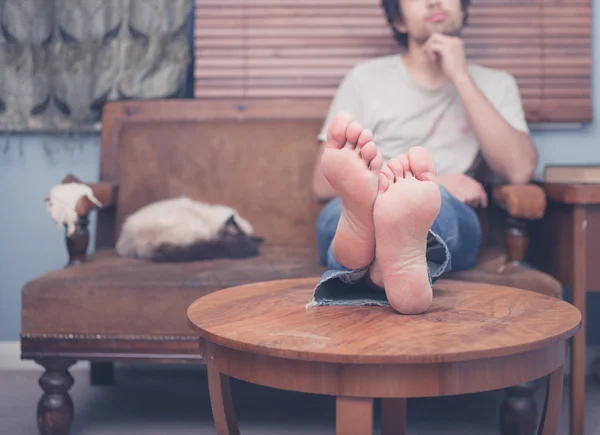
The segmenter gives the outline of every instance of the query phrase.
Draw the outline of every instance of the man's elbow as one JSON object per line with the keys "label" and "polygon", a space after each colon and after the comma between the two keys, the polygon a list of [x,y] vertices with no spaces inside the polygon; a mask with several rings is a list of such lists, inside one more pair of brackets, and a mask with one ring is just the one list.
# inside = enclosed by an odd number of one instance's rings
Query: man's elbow
{"label": "man's elbow", "polygon": [[527,170],[523,169],[519,170],[514,170],[509,173],[507,177],[508,183],[514,185],[521,185],[530,183],[533,177],[535,171],[535,167],[534,170]]}
{"label": "man's elbow", "polygon": [[507,177],[507,181],[511,184],[526,184],[530,183],[534,176],[537,168],[538,162],[538,154],[534,147],[533,151],[529,157],[523,159],[513,166],[508,172]]}

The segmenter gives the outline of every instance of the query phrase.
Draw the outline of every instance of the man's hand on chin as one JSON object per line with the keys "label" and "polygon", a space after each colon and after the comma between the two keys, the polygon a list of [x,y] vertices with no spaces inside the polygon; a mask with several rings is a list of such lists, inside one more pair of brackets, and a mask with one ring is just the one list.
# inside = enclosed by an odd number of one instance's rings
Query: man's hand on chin
{"label": "man's hand on chin", "polygon": [[471,177],[460,172],[459,174],[452,174],[442,175],[437,177],[438,183],[445,187],[450,193],[460,201],[474,208],[481,207],[485,208],[488,204],[488,197],[483,185]]}
{"label": "man's hand on chin", "polygon": [[[465,53],[463,40],[458,37],[439,34],[433,34],[424,45],[425,54],[437,62],[443,73],[456,89],[466,111],[469,123],[481,148],[482,154],[491,169],[503,179],[512,184],[523,184],[529,182],[538,164],[538,153],[529,135],[511,125],[498,109],[494,107],[469,74]],[[513,101],[506,104],[513,105],[503,110],[508,111],[513,111],[513,116],[522,116],[522,109],[518,92],[518,87],[511,80],[504,85],[509,98]]]}
{"label": "man's hand on chin", "polygon": [[451,36],[435,33],[427,41],[424,46],[425,52],[430,59],[439,62],[444,74],[452,83],[456,85],[458,81],[468,77],[468,69],[463,40],[459,37]]}

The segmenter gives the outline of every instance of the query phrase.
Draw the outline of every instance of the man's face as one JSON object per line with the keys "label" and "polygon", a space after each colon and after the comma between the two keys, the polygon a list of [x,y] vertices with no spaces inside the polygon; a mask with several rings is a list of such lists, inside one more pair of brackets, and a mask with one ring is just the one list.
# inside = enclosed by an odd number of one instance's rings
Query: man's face
{"label": "man's face", "polygon": [[423,44],[433,33],[438,33],[450,36],[458,36],[462,28],[464,15],[461,5],[461,0],[399,0],[400,9],[402,13],[402,17],[401,22],[396,23],[396,27],[400,32],[409,33],[409,39],[413,40],[418,44]]}

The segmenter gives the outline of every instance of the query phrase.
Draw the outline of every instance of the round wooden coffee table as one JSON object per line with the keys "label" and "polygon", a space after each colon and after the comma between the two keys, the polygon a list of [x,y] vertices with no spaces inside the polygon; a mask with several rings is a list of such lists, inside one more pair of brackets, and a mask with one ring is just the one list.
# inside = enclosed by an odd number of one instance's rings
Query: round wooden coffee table
{"label": "round wooden coffee table", "polygon": [[493,390],[517,385],[549,375],[545,406],[539,434],[548,435],[556,433],[561,403],[567,342],[580,328],[581,314],[575,307],[563,301],[528,291],[490,285],[439,280],[435,287],[432,306],[425,314],[414,316],[401,315],[386,307],[368,306],[355,307],[341,306],[306,307],[317,278],[258,283],[225,289],[200,298],[189,307],[188,320],[199,333],[204,360],[208,366],[210,398],[217,432],[221,435],[239,433],[229,389],[229,376],[264,386],[303,392],[337,396],[336,423],[337,434],[373,434],[373,400],[382,398],[382,434],[405,434],[406,398],[454,395]]}

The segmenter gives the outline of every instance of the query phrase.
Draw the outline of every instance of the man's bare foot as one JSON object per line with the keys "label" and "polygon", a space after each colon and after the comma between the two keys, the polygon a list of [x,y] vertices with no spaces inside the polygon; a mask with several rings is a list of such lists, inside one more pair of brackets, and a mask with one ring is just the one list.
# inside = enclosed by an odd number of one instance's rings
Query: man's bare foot
{"label": "man's bare foot", "polygon": [[369,278],[371,282],[377,286],[382,288],[384,287],[383,276],[380,265],[376,257],[369,269]]}
{"label": "man's bare foot", "polygon": [[322,166],[324,176],[342,200],[342,214],[332,244],[333,253],[340,264],[351,269],[361,268],[371,263],[375,255],[375,237],[373,221],[373,208],[378,192],[378,177],[383,165],[383,159],[372,139],[372,133],[368,130],[364,129],[347,114],[342,113],[333,118],[328,131],[328,138],[322,158]]}
{"label": "man's bare foot", "polygon": [[[426,247],[428,232],[439,212],[441,204],[441,193],[435,179],[435,170],[431,156],[424,148],[417,147],[410,150],[408,154],[390,160],[379,176],[379,192],[374,209],[374,222],[376,234],[376,255],[384,287],[391,306],[397,311],[404,314],[417,314],[426,311],[432,300],[432,289],[429,281],[426,260]],[[371,275],[375,283],[376,273]]]}

